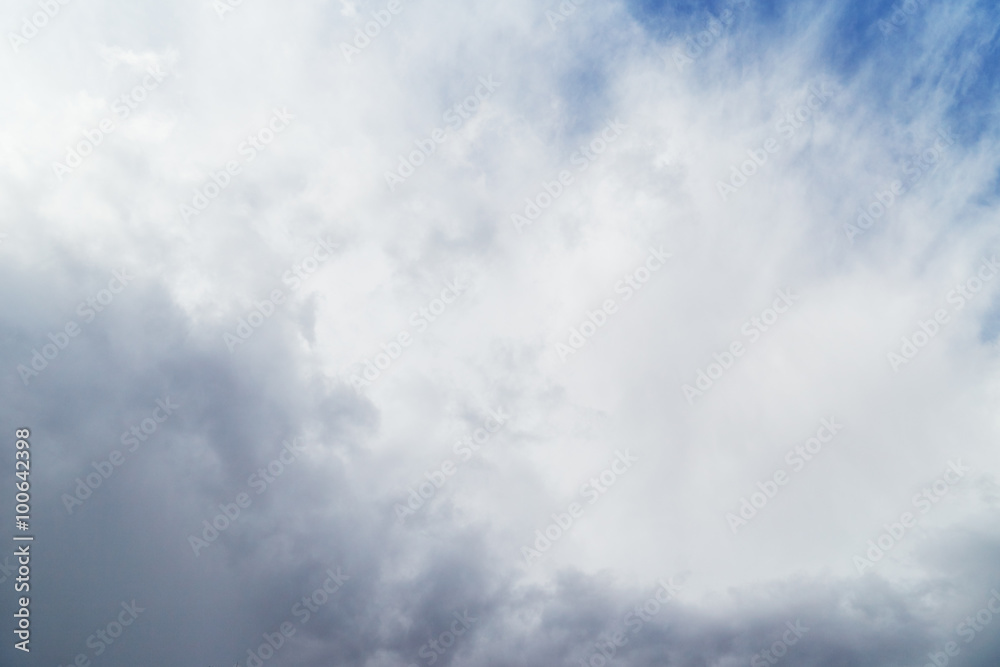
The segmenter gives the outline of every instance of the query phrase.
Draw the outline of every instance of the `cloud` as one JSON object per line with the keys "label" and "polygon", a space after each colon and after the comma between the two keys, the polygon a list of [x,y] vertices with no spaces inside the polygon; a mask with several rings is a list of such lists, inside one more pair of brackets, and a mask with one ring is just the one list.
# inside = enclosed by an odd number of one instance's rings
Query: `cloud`
{"label": "cloud", "polygon": [[[989,3],[571,3],[306,2],[286,7],[242,2],[220,17],[211,2],[125,5],[107,0],[86,6],[69,3],[1,61],[8,92],[0,104],[0,195],[6,214],[0,251],[0,354],[6,369],[0,411],[9,429],[30,428],[32,459],[32,653],[0,652],[31,664],[161,662],[247,665],[250,651],[267,664],[432,665],[747,665],[924,664],[955,641],[962,664],[994,664],[1000,649],[981,612],[997,587],[996,284],[979,271],[995,262],[997,157],[995,38],[1000,17]],[[535,564],[525,565],[521,549],[575,501],[585,509]],[[401,526],[395,508],[448,462],[456,472]],[[907,511],[916,521],[859,576],[855,562]],[[788,460],[831,418],[844,426],[806,466]],[[468,460],[460,450],[499,408],[510,419]],[[640,461],[611,485],[601,478],[617,453],[628,450]],[[180,407],[150,433],[141,426],[166,396]],[[6,10],[8,31],[20,32],[38,5]],[[118,637],[110,637],[123,604],[144,608]],[[969,471],[938,495],[935,484],[958,459]],[[757,511],[735,534],[728,519],[746,499]],[[54,168],[72,151],[88,153],[62,179]],[[81,483],[92,492],[70,513],[65,503]],[[135,275],[110,301],[113,271]],[[414,169],[390,189],[385,173],[400,172],[401,159]],[[679,576],[684,584],[666,603],[655,596]],[[147,438],[131,452],[125,437],[135,426]],[[331,571],[348,577],[321,596]],[[151,68],[165,75],[155,88],[143,83]],[[8,474],[0,494],[16,493]]]}

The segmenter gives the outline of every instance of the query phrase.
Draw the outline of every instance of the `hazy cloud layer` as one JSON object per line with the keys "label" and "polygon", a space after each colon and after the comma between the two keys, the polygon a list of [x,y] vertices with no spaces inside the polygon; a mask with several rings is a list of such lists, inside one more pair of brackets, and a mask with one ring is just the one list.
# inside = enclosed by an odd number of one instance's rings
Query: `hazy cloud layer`
{"label": "hazy cloud layer", "polygon": [[[581,665],[855,665],[995,665],[1000,654],[1000,546],[997,436],[1000,432],[997,49],[1000,14],[990,2],[773,3],[318,1],[289,4],[200,0],[171,3],[16,1],[2,11],[7,43],[0,60],[0,203],[2,423],[32,430],[32,653],[14,650],[8,622],[2,664],[69,665],[81,654],[94,665]],[[100,638],[118,618],[134,618],[112,642]],[[9,577],[1,607],[9,620],[17,604]],[[5,474],[0,493],[13,512],[14,478]]]}

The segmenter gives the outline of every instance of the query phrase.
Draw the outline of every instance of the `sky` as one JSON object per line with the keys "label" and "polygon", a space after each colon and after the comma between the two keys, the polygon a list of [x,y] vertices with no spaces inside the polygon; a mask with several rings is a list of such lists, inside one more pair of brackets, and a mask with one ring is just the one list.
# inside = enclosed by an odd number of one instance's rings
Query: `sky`
{"label": "sky", "polygon": [[[12,0],[0,12],[6,43],[0,50],[0,320],[3,540],[0,556],[1,665],[467,667],[763,667],[994,667],[1000,658],[1000,241],[1000,9],[991,1],[773,2],[321,0],[181,0],[171,3],[56,0]],[[29,526],[16,526],[17,483],[29,481]],[[17,551],[30,543],[29,590],[17,591]],[[28,644],[15,633],[20,608],[30,609]],[[14,476],[19,451],[30,451],[30,479]]]}

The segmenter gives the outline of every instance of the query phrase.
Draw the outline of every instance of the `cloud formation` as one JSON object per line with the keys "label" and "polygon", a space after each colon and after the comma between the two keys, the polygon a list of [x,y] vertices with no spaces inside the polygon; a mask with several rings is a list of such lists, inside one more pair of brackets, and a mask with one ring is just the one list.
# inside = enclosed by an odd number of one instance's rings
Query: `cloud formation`
{"label": "cloud formation", "polygon": [[[7,6],[0,135],[0,298],[2,423],[32,431],[32,653],[0,644],[1,664],[324,665],[681,665],[996,665],[998,606],[998,293],[997,8],[986,2],[575,2],[309,1],[288,5],[204,0],[167,4],[44,0]],[[15,558],[1,556],[0,581],[9,592]],[[13,500],[15,477],[4,475],[0,495]],[[0,600],[8,620],[17,608],[13,592]]]}

